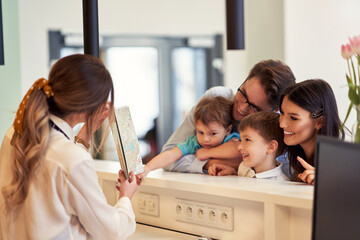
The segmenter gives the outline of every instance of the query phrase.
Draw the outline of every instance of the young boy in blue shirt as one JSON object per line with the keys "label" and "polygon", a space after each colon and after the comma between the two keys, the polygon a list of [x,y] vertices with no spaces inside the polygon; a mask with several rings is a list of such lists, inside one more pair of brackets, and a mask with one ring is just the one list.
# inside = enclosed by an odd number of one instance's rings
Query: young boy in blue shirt
{"label": "young boy in blue shirt", "polygon": [[218,146],[223,143],[231,140],[232,139],[239,140],[239,134],[235,132],[232,133],[233,121],[232,114],[233,102],[226,98],[219,96],[215,97],[206,97],[200,100],[195,109],[194,116],[196,135],[189,136],[185,142],[179,144],[172,149],[161,153],[158,155],[145,165],[144,172],[137,175],[138,182],[151,171],[160,168],[162,168],[174,162],[182,157],[183,155],[194,154],[200,159],[206,160],[207,151],[211,151],[211,148]]}

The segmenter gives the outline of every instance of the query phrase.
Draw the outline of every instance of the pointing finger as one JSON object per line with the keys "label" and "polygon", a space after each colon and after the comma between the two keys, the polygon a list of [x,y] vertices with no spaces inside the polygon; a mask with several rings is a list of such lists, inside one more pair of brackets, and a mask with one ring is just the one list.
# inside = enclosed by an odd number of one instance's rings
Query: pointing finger
{"label": "pointing finger", "polygon": [[301,157],[297,156],[297,159],[304,168],[308,170],[314,170],[315,168],[309,164],[303,159]]}

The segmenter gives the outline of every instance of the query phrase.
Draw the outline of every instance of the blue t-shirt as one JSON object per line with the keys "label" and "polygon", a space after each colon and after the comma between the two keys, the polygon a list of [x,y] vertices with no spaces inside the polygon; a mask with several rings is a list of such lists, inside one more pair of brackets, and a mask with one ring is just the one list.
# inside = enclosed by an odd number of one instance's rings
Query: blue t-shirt
{"label": "blue t-shirt", "polygon": [[[198,149],[202,148],[198,143],[196,135],[192,135],[194,136],[189,136],[186,141],[177,145],[181,151],[184,156],[190,154],[195,154]],[[229,140],[233,138],[240,139],[240,137],[239,133],[235,132],[234,132],[232,133],[231,133],[225,137],[222,143],[228,142]]]}

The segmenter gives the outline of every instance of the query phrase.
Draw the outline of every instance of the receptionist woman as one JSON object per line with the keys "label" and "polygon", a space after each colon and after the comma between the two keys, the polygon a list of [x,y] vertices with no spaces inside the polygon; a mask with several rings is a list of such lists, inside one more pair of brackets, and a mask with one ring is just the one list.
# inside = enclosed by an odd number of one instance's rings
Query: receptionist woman
{"label": "receptionist woman", "polygon": [[[75,137],[72,129],[77,123],[86,122],[85,136],[91,136],[105,118],[113,104],[113,84],[110,74],[100,60],[92,56],[79,54],[69,56],[58,60],[51,69],[48,81],[44,79],[37,80],[25,96],[18,109],[14,123],[7,132],[1,146],[0,155],[0,239],[124,239],[135,231],[135,218],[130,201],[136,189],[136,181],[133,173],[130,181],[124,179],[122,172],[119,173],[120,189],[120,197],[115,206],[108,205],[98,182],[97,176],[92,164],[92,158],[87,148],[88,143]],[[112,102],[107,103],[109,95]]]}

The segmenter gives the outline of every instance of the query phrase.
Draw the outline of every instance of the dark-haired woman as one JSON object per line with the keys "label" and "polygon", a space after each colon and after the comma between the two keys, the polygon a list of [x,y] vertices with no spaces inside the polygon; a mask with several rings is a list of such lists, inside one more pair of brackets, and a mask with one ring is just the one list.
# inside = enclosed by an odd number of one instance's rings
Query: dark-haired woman
{"label": "dark-haired woman", "polygon": [[[78,54],[69,56],[58,60],[51,69],[48,80],[40,79],[36,81],[25,96],[18,109],[14,123],[6,133],[0,151],[0,239],[124,239],[135,231],[135,219],[130,200],[136,189],[136,181],[133,173],[130,181],[125,180],[123,173],[119,173],[120,189],[120,197],[115,206],[109,206],[99,185],[97,175],[92,165],[92,158],[88,150],[88,139],[106,117],[113,105],[113,85],[111,77],[104,65],[99,59],[91,56]],[[83,122],[87,125],[80,138],[75,136],[73,126]],[[111,100],[107,103],[109,96]]]}
{"label": "dark-haired woman", "polygon": [[343,133],[339,132],[341,124],[338,114],[337,106],[334,94],[330,86],[326,81],[319,79],[312,79],[298,83],[287,88],[282,95],[280,101],[280,126],[284,131],[284,141],[288,148],[288,157],[290,164],[291,180],[296,181],[302,181],[313,185],[315,176],[314,161],[315,143],[317,135],[323,135],[336,138],[343,137]]}

